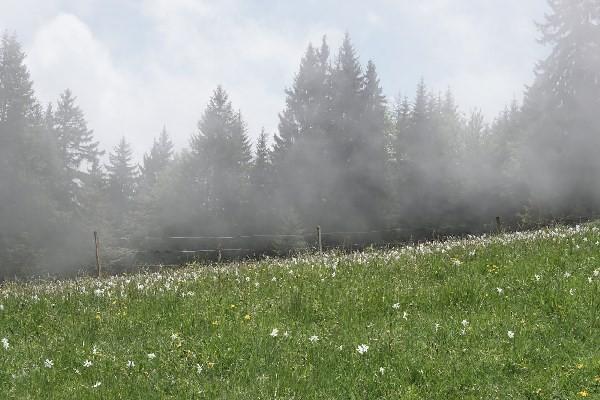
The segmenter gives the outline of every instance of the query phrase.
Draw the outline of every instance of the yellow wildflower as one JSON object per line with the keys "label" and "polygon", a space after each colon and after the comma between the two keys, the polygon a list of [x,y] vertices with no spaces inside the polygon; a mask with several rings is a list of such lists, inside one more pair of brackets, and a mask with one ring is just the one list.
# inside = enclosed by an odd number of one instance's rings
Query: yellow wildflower
{"label": "yellow wildflower", "polygon": [[589,396],[589,392],[585,389],[577,393],[580,397],[587,397]]}
{"label": "yellow wildflower", "polygon": [[252,317],[248,314],[247,313],[244,317],[244,320],[249,321],[251,318]]}

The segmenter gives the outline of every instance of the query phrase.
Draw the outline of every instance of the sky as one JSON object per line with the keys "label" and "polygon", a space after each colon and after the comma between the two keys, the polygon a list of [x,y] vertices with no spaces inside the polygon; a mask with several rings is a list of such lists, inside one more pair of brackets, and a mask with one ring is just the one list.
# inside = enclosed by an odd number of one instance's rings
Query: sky
{"label": "sky", "polygon": [[111,150],[123,135],[132,143],[137,158],[150,149],[153,140],[165,125],[178,149],[187,146],[214,88],[220,84],[226,89],[235,108],[241,110],[251,138],[257,137],[263,126],[269,134],[276,133],[279,113],[285,105],[284,88],[291,86],[301,58],[309,42],[318,45],[325,34],[334,55],[345,33],[349,33],[363,66],[371,59],[376,65],[385,94],[391,104],[400,94],[412,97],[421,78],[435,91],[444,91],[450,86],[464,114],[478,108],[490,121],[513,99],[521,100],[526,85],[533,81],[535,63],[549,52],[536,41],[539,35],[534,22],[542,22],[548,9],[545,0],[330,0],[283,1],[273,0],[0,0],[0,30],[15,32],[27,55],[26,63],[30,71],[37,97],[44,103],[54,102],[67,87],[71,89],[103,148]]}

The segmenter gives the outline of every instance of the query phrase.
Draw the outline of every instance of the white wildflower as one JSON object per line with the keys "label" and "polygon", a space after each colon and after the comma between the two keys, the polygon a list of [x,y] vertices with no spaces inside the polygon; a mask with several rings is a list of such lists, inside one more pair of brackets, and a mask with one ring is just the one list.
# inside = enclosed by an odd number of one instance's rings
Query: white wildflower
{"label": "white wildflower", "polygon": [[178,334],[174,333],[173,334],[172,333],[170,337],[171,339],[171,340],[175,341],[175,340],[179,339],[179,338]]}
{"label": "white wildflower", "polygon": [[363,354],[364,354],[368,351],[369,347],[370,346],[363,344],[361,344],[357,346],[357,352],[362,355]]}
{"label": "white wildflower", "polygon": [[92,349],[92,353],[93,355],[97,355],[98,354],[98,350],[95,344]]}
{"label": "white wildflower", "polygon": [[569,290],[569,294],[572,296],[574,296],[575,292],[576,289],[572,288]]}
{"label": "white wildflower", "polygon": [[310,337],[309,340],[310,342],[314,342],[313,343],[318,341],[319,339],[319,337],[315,335],[314,335]]}
{"label": "white wildflower", "polygon": [[53,361],[49,359],[45,359],[44,363],[44,367],[49,369],[53,367],[54,366],[54,362]]}
{"label": "white wildflower", "polygon": [[507,333],[507,335],[509,339],[513,339],[515,335],[514,331],[509,330]]}
{"label": "white wildflower", "polygon": [[385,371],[385,368],[384,367],[380,367],[379,370],[379,371],[381,375],[384,375]]}
{"label": "white wildflower", "polygon": [[2,304],[0,304],[0,311],[4,311],[4,305]]}
{"label": "white wildflower", "polygon": [[5,350],[8,350],[10,346],[9,343],[8,339],[5,336],[1,341],[2,345]]}
{"label": "white wildflower", "polygon": [[466,328],[469,324],[469,320],[468,322],[465,318],[464,321],[463,319],[461,323],[462,325],[462,326]]}
{"label": "white wildflower", "polygon": [[151,360],[155,359],[156,357],[155,353],[150,353],[148,354],[147,355],[148,359]]}
{"label": "white wildflower", "polygon": [[400,307],[400,303],[396,303],[392,305],[392,308],[395,309],[399,309]]}
{"label": "white wildflower", "polygon": [[289,332],[287,331],[286,330],[283,334],[283,336],[287,338],[288,336],[289,338]]}
{"label": "white wildflower", "polygon": [[536,274],[534,276],[536,281],[540,281],[541,277],[540,275]]}
{"label": "white wildflower", "polygon": [[565,277],[563,278],[567,278],[571,277],[571,273],[567,271],[568,272],[565,272],[563,276]]}
{"label": "white wildflower", "polygon": [[277,337],[279,333],[279,330],[277,328],[273,328],[273,329],[270,334],[271,337]]}
{"label": "white wildflower", "polygon": [[93,385],[92,384],[92,388],[97,388],[102,385],[101,384],[101,383],[102,382],[98,381]]}
{"label": "white wildflower", "polygon": [[195,366],[197,373],[197,374],[201,374],[203,370],[203,366],[199,364],[196,364]]}
{"label": "white wildflower", "polygon": [[437,333],[440,327],[440,324],[439,323],[435,323],[434,328],[436,333]]}
{"label": "white wildflower", "polygon": [[83,366],[86,368],[88,368],[92,366],[93,364],[93,362],[89,360],[86,359],[83,363]]}
{"label": "white wildflower", "polygon": [[597,269],[593,271],[593,276],[595,277],[599,277],[600,275],[600,269]]}
{"label": "white wildflower", "polygon": [[134,368],[135,366],[135,362],[131,360],[128,360],[127,363],[127,368]]}
{"label": "white wildflower", "polygon": [[405,310],[403,313],[403,319],[407,320],[408,314]]}
{"label": "white wildflower", "polygon": [[497,286],[496,290],[498,294],[502,294],[504,290],[502,288],[498,287]]}

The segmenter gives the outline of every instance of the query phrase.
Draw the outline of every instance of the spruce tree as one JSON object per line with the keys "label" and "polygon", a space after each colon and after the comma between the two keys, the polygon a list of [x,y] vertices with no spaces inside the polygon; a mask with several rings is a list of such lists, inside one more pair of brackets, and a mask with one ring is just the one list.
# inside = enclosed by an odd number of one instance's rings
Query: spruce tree
{"label": "spruce tree", "polygon": [[144,186],[152,187],[155,184],[159,176],[166,168],[172,160],[173,156],[174,147],[165,127],[164,126],[159,136],[160,137],[154,139],[153,145],[149,153],[143,155],[143,165],[141,169],[141,181]]}
{"label": "spruce tree", "polygon": [[588,214],[600,210],[600,191],[597,184],[597,177],[600,173],[598,154],[600,150],[600,119],[597,114],[600,107],[600,8],[597,0],[549,0],[550,13],[539,27],[542,35],[541,42],[552,47],[551,54],[537,65],[535,81],[526,93],[522,116],[525,131],[519,155],[523,175],[526,179],[531,191],[529,209],[539,214],[552,215],[571,213]]}
{"label": "spruce tree", "polygon": [[60,96],[54,113],[48,108],[46,115],[46,123],[51,124],[51,128],[55,136],[62,163],[62,182],[63,192],[66,197],[63,202],[68,202],[77,207],[81,207],[80,193],[82,184],[85,180],[86,170],[98,161],[103,152],[99,150],[99,142],[94,140],[93,131],[88,128],[83,112],[75,103],[76,99],[67,88]]}
{"label": "spruce tree", "polygon": [[318,224],[327,213],[322,207],[327,201],[327,192],[331,189],[333,176],[328,163],[331,158],[331,148],[328,144],[331,127],[331,77],[328,59],[329,49],[324,37],[319,51],[309,45],[302,59],[292,87],[286,90],[286,107],[280,115],[279,132],[275,135],[272,156],[274,178],[278,188],[276,201],[278,208],[284,215],[291,206],[300,220],[308,226]]}
{"label": "spruce tree", "polygon": [[240,112],[235,112],[226,92],[222,87],[218,86],[210,100],[198,124],[198,133],[191,138],[192,160],[197,170],[198,177],[195,184],[200,186],[198,190],[204,196],[200,203],[204,205],[211,222],[204,226],[213,226],[215,232],[237,231],[244,229],[243,216],[247,202],[250,167],[250,163],[252,158],[250,145],[246,132],[246,128]]}
{"label": "spruce tree", "polygon": [[49,258],[47,254],[56,240],[60,240],[60,235],[54,235],[55,231],[66,224],[58,210],[54,187],[56,183],[56,149],[48,132],[45,128],[44,113],[34,97],[33,85],[24,61],[25,55],[15,37],[5,33],[0,40],[0,189],[0,220],[3,228],[0,234],[0,278],[34,272],[33,268]]}
{"label": "spruce tree", "polygon": [[111,203],[115,211],[115,216],[120,217],[130,209],[136,187],[137,173],[137,167],[133,162],[133,153],[130,145],[123,136],[118,144],[109,155],[109,163],[106,167],[108,174],[108,191]]}

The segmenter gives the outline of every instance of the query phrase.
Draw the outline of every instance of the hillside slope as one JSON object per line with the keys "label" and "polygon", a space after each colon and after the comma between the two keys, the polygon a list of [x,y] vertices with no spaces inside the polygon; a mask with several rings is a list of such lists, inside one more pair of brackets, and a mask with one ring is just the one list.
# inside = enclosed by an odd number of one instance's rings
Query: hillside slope
{"label": "hillside slope", "polygon": [[203,398],[252,399],[397,398],[498,399],[514,398],[567,399],[600,396],[600,230],[594,224],[571,228],[561,227],[532,232],[473,238],[350,254],[307,255],[285,260],[269,260],[204,267],[195,264],[181,270],[135,276],[5,285],[0,289],[0,392],[8,398]]}

